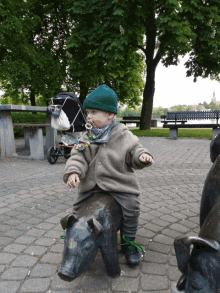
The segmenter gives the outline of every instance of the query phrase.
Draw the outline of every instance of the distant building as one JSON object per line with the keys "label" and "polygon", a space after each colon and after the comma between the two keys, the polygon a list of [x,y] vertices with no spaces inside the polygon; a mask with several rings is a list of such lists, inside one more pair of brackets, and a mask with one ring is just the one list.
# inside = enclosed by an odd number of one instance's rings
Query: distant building
{"label": "distant building", "polygon": [[216,101],[215,91],[213,91],[213,97],[211,101],[213,103],[219,106],[220,106],[220,101]]}

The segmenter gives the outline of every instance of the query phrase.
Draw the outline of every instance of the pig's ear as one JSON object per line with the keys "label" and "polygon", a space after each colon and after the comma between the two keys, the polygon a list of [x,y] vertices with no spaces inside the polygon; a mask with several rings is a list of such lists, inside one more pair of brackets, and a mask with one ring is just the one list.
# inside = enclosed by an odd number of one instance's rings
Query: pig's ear
{"label": "pig's ear", "polygon": [[64,230],[70,225],[73,225],[77,220],[75,216],[71,214],[69,215],[68,215],[60,220],[61,225]]}
{"label": "pig's ear", "polygon": [[88,219],[87,223],[90,229],[94,229],[95,235],[98,236],[102,233],[104,229],[103,228],[101,224],[94,218],[93,218],[89,220]]}
{"label": "pig's ear", "polygon": [[208,246],[216,250],[219,250],[220,248],[220,247],[217,241],[210,239],[198,237],[187,237],[183,238],[179,237],[174,240],[174,246],[176,254],[177,261],[179,270],[184,274],[188,273],[187,272],[187,267],[190,257],[190,244],[204,246]]}

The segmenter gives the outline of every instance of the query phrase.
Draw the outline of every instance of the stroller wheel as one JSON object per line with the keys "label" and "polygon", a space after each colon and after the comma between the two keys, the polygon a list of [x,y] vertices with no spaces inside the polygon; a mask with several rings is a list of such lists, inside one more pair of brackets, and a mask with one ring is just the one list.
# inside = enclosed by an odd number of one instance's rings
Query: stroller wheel
{"label": "stroller wheel", "polygon": [[55,157],[54,154],[58,154],[58,149],[54,149],[54,146],[52,146],[48,149],[47,154],[47,158],[49,163],[51,164],[55,164],[58,158],[59,157]]}

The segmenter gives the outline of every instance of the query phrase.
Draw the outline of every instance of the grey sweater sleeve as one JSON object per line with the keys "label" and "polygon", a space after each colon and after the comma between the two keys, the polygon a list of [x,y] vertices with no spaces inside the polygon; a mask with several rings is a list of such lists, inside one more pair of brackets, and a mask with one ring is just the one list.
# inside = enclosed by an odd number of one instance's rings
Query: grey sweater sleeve
{"label": "grey sweater sleeve", "polygon": [[139,159],[140,156],[145,153],[149,155],[153,158],[153,156],[149,153],[147,149],[143,148],[143,147],[139,142],[139,138],[131,133],[130,132],[132,145],[130,150],[126,155],[126,163],[131,167],[135,169],[143,169],[144,167],[148,167],[152,165],[150,162],[146,163],[141,162]]}
{"label": "grey sweater sleeve", "polygon": [[133,148],[130,152],[130,156],[128,156],[128,157],[130,161],[130,166],[135,169],[143,169],[144,167],[148,167],[152,165],[152,163],[148,162],[149,163],[144,163],[139,160],[139,157],[143,154],[145,153],[149,155],[153,158],[153,157],[146,149],[141,146],[143,145],[138,144],[137,145],[133,147]]}
{"label": "grey sweater sleeve", "polygon": [[79,176],[79,178],[84,178],[88,169],[88,164],[86,160],[83,152],[73,149],[72,149],[71,153],[71,157],[67,160],[65,168],[65,173],[63,177],[63,181],[66,183],[68,179],[68,176],[73,173],[77,173]]}

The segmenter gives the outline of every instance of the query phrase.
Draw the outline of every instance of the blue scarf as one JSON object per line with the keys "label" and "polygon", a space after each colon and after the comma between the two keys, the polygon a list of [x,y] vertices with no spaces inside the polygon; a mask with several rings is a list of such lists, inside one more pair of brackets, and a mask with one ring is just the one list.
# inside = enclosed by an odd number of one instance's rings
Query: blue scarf
{"label": "blue scarf", "polygon": [[101,127],[97,128],[92,128],[91,132],[93,137],[92,142],[99,143],[107,143],[109,140],[112,129],[118,124],[114,121],[112,123],[106,126]]}

